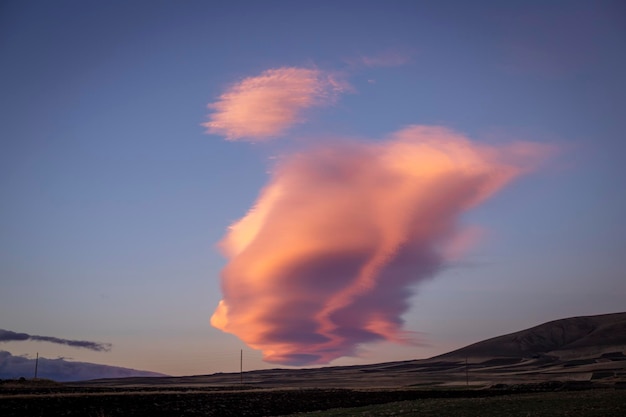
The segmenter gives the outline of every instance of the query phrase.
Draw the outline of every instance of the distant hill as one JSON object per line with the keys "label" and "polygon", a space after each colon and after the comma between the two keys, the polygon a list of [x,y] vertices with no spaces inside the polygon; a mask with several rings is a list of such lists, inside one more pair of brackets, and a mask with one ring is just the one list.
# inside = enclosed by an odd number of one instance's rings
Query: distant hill
{"label": "distant hill", "polygon": [[243,382],[246,387],[273,388],[317,387],[334,388],[411,387],[417,386],[428,387],[462,386],[487,387],[497,384],[543,384],[547,382],[558,383],[592,384],[596,386],[626,386],[626,312],[594,316],[576,317],[553,321],[528,329],[476,343],[449,353],[428,359],[349,366],[338,366],[304,369],[279,369],[257,370],[240,373],[224,373],[179,377],[106,379],[82,383],[89,385],[117,387],[124,386],[140,386],[237,387]]}
{"label": "distant hill", "polygon": [[[62,359],[48,359],[40,356],[38,366],[38,377],[61,382],[86,380],[100,378],[152,377],[162,377],[167,375],[157,373],[126,368],[89,363],[69,361]],[[0,379],[13,379],[22,377],[31,378],[34,376],[35,360],[22,356],[17,356],[13,355],[9,352],[0,350]]]}
{"label": "distant hill", "polygon": [[[496,383],[539,383],[547,381],[573,381],[605,385],[626,384],[626,312],[619,313],[561,319],[549,322],[524,330],[482,341],[451,352],[428,359],[350,366],[340,366],[304,369],[277,369],[248,371],[243,374],[243,381],[247,386],[268,387],[375,387],[464,385],[468,383],[478,386],[489,386]],[[238,386],[242,377],[239,373],[221,373],[209,375],[170,377],[157,373],[124,368],[40,357],[38,377],[59,381],[86,381],[85,384],[119,386],[131,385],[222,386]],[[0,350],[0,379],[33,377],[35,360]]]}
{"label": "distant hill", "polygon": [[574,317],[552,321],[524,330],[482,341],[436,357],[438,359],[494,357],[505,357],[530,358],[549,355],[574,357],[613,351],[623,351],[626,347],[626,312],[592,316]]}

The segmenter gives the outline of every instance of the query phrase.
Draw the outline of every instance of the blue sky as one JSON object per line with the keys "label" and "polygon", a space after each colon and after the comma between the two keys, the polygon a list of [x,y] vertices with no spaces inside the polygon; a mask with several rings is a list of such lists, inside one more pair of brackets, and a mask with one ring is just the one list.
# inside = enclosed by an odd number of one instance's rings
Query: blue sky
{"label": "blue sky", "polygon": [[[250,368],[272,367],[234,336],[210,327],[209,319],[221,297],[218,275],[227,263],[215,247],[231,224],[246,214],[266,182],[276,156],[290,152],[304,138],[341,136],[376,141],[411,124],[446,126],[480,142],[497,144],[520,140],[551,144],[560,150],[541,169],[510,184],[462,219],[485,230],[486,235],[464,258],[417,287],[404,326],[423,335],[423,346],[398,346],[387,342],[366,346],[361,358],[337,359],[335,365],[428,357],[486,338],[562,317],[625,311],[626,213],[624,151],[626,72],[626,8],[616,1],[488,2],[421,1],[297,2],[117,1],[113,2],[58,1],[5,1],[0,7],[1,106],[0,141],[0,327],[18,332],[112,343],[111,352],[94,352],[39,342],[11,342],[0,345],[14,354],[57,356],[179,375],[238,370],[238,349],[245,349]],[[207,107],[236,82],[281,67],[312,68],[341,75],[352,88],[330,105],[310,110],[305,120],[271,143],[228,142],[220,135],[206,134]],[[368,65],[363,62],[392,56],[403,57],[394,65]]]}

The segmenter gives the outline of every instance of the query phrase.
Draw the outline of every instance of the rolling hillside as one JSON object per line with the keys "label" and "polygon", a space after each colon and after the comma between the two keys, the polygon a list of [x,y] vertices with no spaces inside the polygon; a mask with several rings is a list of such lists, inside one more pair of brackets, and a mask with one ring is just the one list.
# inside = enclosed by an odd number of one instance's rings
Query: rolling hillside
{"label": "rolling hillside", "polygon": [[352,366],[340,366],[305,369],[275,369],[233,373],[177,377],[108,379],[84,382],[89,385],[106,386],[148,387],[152,386],[203,387],[243,386],[247,388],[369,388],[470,386],[487,387],[499,384],[523,384],[564,383],[589,384],[600,386],[626,386],[626,312],[594,316],[576,317],[553,321],[528,329],[476,343],[449,353],[428,359]]}
{"label": "rolling hillside", "polygon": [[438,359],[494,357],[535,358],[542,356],[572,357],[601,354],[626,350],[626,312],[591,316],[575,317],[552,321],[528,329],[482,341],[454,351],[438,356]]}

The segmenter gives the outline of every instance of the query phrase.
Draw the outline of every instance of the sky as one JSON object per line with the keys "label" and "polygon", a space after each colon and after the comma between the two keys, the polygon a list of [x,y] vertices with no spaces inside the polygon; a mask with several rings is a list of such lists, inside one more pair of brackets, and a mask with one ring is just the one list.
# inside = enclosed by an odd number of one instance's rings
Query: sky
{"label": "sky", "polygon": [[[626,311],[625,133],[626,129],[626,7],[619,1],[304,1],[57,1],[3,1],[0,11],[0,330],[38,337],[0,340],[0,349],[16,356],[59,358],[179,375],[237,372],[242,349],[245,369],[356,364],[427,358],[485,339],[559,318]],[[99,350],[57,340],[107,346]]]}

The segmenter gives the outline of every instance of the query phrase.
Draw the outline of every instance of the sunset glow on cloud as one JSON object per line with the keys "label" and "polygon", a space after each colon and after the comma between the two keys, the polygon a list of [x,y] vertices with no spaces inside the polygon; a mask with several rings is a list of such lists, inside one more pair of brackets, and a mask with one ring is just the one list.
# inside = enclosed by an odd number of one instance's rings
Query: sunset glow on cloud
{"label": "sunset glow on cloud", "polygon": [[209,133],[222,135],[231,140],[266,141],[281,135],[294,124],[303,121],[303,111],[311,107],[331,104],[338,94],[345,90],[346,86],[331,75],[319,70],[293,67],[283,67],[265,71],[259,76],[247,78],[232,86],[215,101],[207,106],[213,110],[208,122],[203,124]]}
{"label": "sunset glow on cloud", "polygon": [[411,126],[394,134],[385,141],[372,143],[346,142],[318,146],[284,158],[275,169],[269,182],[248,214],[231,227],[220,245],[229,262],[221,274],[223,297],[211,320],[212,326],[236,335],[252,348],[262,350],[266,361],[288,365],[323,364],[343,356],[355,356],[360,344],[384,340],[410,344],[411,340],[403,329],[402,315],[408,311],[413,285],[432,277],[445,266],[448,254],[469,245],[475,233],[459,224],[460,215],[483,201],[516,177],[530,170],[547,151],[544,146],[520,142],[506,146],[488,146],[472,142],[462,135],[442,127]]}

